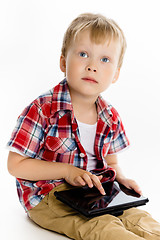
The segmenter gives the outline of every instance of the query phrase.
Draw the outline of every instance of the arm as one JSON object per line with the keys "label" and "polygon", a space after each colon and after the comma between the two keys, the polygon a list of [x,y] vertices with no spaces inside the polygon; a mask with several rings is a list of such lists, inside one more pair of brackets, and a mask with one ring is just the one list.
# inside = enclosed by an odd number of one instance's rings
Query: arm
{"label": "arm", "polygon": [[118,163],[118,160],[117,155],[107,155],[105,158],[106,161],[108,165],[109,166],[116,170],[116,180],[120,183],[124,185],[126,187],[130,189],[133,189],[134,190],[141,195],[142,193],[139,186],[138,185],[134,180],[126,178],[123,173]]}
{"label": "arm", "polygon": [[54,162],[50,162],[42,160],[30,158],[28,157],[24,157],[14,152],[10,152],[8,158],[8,169],[9,173],[17,178],[20,178],[32,181],[47,180],[65,179],[68,183],[74,186],[83,186],[87,184],[89,187],[93,187],[94,184],[104,196],[105,193],[100,182],[101,176],[98,177],[82,169],[75,167],[72,165],[66,163]]}

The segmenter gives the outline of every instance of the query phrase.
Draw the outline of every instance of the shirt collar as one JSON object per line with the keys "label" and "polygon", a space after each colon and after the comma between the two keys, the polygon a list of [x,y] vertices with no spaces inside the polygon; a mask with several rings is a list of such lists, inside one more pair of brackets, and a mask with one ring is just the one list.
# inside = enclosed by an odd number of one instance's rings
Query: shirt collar
{"label": "shirt collar", "polygon": [[113,114],[111,110],[112,108],[112,106],[105,101],[102,97],[101,94],[97,99],[96,103],[97,107],[98,117],[104,122],[110,125],[111,125],[113,121],[112,116],[113,118]]}
{"label": "shirt collar", "polygon": [[68,110],[73,111],[72,102],[71,104],[71,99],[69,91],[69,87],[68,86],[67,81],[65,78],[64,80],[60,82],[57,86],[55,86],[53,90],[52,107],[52,114],[54,114],[56,112],[63,110]]}

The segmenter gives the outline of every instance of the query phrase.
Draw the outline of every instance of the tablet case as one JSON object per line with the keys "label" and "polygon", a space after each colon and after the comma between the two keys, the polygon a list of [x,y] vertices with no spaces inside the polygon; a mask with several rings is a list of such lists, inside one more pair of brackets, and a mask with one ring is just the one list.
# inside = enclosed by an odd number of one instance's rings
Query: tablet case
{"label": "tablet case", "polygon": [[132,207],[137,207],[143,205],[144,205],[149,201],[148,198],[141,196],[133,190],[128,189],[122,185],[118,184],[118,182],[109,181],[107,182],[103,182],[102,184],[106,193],[106,195],[101,195],[97,188],[95,187],[91,188],[87,187],[73,187],[73,189],[62,191],[57,191],[54,193],[57,199],[61,201],[74,209],[85,216],[89,218],[95,217],[104,214],[111,214],[115,216],[122,215],[123,211]]}

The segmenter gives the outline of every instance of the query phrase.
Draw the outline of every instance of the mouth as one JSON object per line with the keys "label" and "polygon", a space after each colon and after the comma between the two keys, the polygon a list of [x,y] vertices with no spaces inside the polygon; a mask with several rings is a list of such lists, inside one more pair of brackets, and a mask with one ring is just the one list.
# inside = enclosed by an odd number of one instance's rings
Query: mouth
{"label": "mouth", "polygon": [[93,83],[99,83],[93,78],[87,77],[83,77],[85,78],[82,78],[82,80]]}

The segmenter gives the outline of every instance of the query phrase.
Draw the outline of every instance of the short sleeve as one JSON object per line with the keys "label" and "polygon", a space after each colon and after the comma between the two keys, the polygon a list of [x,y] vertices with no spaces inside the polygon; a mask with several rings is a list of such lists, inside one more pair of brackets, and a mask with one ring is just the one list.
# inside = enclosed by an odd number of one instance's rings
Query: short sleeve
{"label": "short sleeve", "polygon": [[125,132],[124,127],[120,119],[119,118],[116,130],[113,132],[113,136],[110,144],[109,150],[107,154],[115,154],[123,150],[129,146],[130,144]]}
{"label": "short sleeve", "polygon": [[35,158],[39,152],[40,146],[43,142],[44,140],[45,124],[46,126],[45,121],[40,107],[34,103],[32,103],[32,104],[25,108],[25,109],[22,113],[18,118],[17,123],[12,133],[11,138],[7,145],[15,148],[24,154],[30,157]]}

